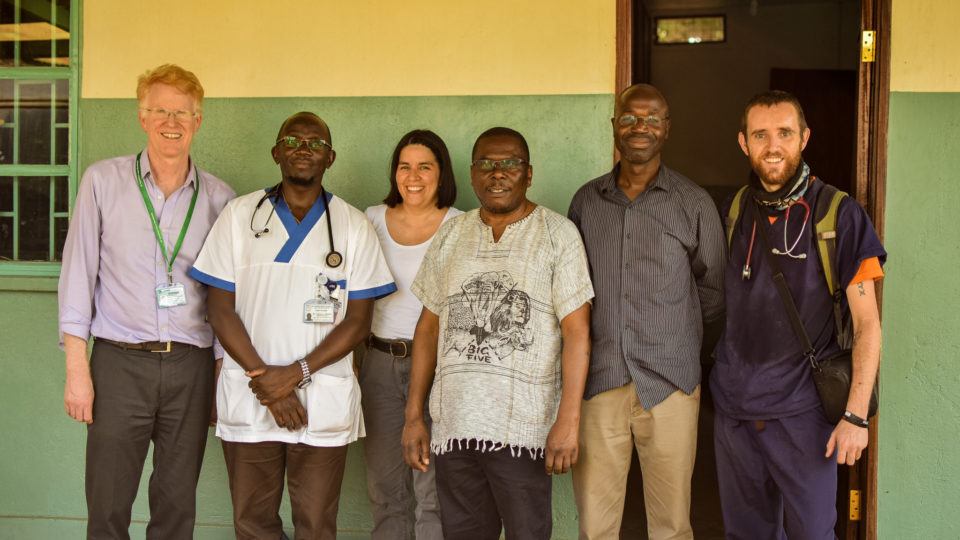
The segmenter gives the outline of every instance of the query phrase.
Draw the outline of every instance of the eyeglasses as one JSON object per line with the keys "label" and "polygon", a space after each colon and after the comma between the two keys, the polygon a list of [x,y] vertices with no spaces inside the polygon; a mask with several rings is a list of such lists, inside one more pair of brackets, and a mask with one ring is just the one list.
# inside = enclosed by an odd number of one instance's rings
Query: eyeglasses
{"label": "eyeglasses", "polygon": [[180,123],[186,123],[198,116],[198,113],[184,110],[169,110],[162,108],[140,108],[141,111],[145,112],[148,117],[154,120],[158,120],[165,121],[171,118]]}
{"label": "eyeglasses", "polygon": [[524,165],[528,163],[525,160],[517,158],[512,158],[500,160],[480,159],[472,162],[471,166],[475,167],[484,172],[491,172],[498,168],[502,171],[507,172],[514,172],[519,170]]}
{"label": "eyeglasses", "polygon": [[323,139],[303,139],[293,136],[285,136],[276,141],[277,144],[283,144],[286,148],[295,149],[299,149],[301,145],[306,144],[307,148],[312,151],[318,151],[325,146],[332,149],[332,145]]}
{"label": "eyeglasses", "polygon": [[655,115],[650,115],[643,117],[630,114],[623,114],[617,120],[617,122],[620,127],[631,127],[638,124],[651,128],[660,128],[667,118],[662,118]]}

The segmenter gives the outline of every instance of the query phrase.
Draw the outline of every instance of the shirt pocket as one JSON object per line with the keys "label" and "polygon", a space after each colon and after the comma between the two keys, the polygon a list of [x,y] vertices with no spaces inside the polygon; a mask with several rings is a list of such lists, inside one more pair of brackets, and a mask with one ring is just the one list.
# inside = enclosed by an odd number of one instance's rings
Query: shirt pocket
{"label": "shirt pocket", "polygon": [[302,395],[305,399],[308,418],[307,434],[321,439],[354,431],[359,424],[360,390],[355,377],[340,377],[318,373],[314,373],[310,384]]}
{"label": "shirt pocket", "polygon": [[249,379],[241,369],[223,369],[220,374],[216,398],[217,406],[218,423],[224,427],[234,429],[260,429],[272,422],[272,417],[267,408],[259,403],[249,387]]}

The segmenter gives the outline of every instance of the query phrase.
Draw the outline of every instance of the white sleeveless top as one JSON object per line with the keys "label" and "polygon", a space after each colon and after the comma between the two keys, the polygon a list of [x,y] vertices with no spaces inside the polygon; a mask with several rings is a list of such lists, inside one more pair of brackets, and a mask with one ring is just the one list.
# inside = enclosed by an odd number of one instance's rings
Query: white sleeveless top
{"label": "white sleeveless top", "polygon": [[[388,230],[385,217],[387,206],[383,204],[366,208],[365,214],[373,225],[379,238],[382,250],[388,266],[397,286],[397,292],[376,301],[372,321],[371,332],[382,339],[412,339],[422,308],[421,302],[411,293],[410,288],[433,237],[420,244],[414,245],[402,245],[393,240]],[[464,212],[450,206],[442,221],[444,222]]]}

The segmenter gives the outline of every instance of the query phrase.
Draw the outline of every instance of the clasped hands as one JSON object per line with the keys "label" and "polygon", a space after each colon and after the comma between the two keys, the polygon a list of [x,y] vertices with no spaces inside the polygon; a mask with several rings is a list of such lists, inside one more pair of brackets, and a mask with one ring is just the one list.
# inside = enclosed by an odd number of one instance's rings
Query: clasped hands
{"label": "clasped hands", "polygon": [[293,431],[299,430],[307,424],[307,412],[295,393],[297,385],[302,378],[302,372],[297,362],[284,366],[276,366],[268,365],[244,372],[250,379],[248,386],[262,405],[266,406],[273,416],[278,426]]}

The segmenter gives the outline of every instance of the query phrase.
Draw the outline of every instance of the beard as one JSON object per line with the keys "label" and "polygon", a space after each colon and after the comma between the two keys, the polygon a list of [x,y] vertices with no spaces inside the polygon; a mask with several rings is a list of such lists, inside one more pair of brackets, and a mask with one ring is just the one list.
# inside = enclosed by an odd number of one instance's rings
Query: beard
{"label": "beard", "polygon": [[[790,179],[794,178],[801,163],[801,154],[799,151],[794,154],[788,153],[779,153],[775,154],[767,153],[756,157],[752,155],[750,157],[751,166],[754,172],[759,178],[767,191],[775,191],[782,188]],[[764,159],[772,156],[777,157],[782,157],[783,161],[775,167],[771,167]]]}
{"label": "beard", "polygon": [[316,183],[318,179],[317,177],[301,177],[289,175],[286,178],[287,181],[293,185],[301,187],[309,187]]}

